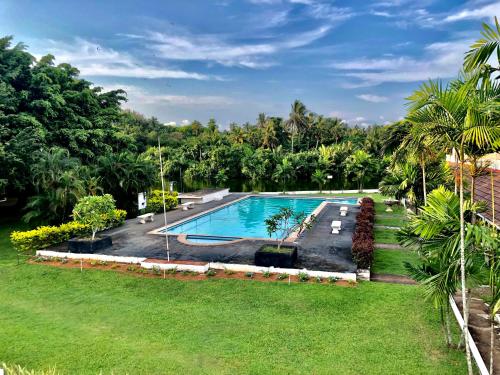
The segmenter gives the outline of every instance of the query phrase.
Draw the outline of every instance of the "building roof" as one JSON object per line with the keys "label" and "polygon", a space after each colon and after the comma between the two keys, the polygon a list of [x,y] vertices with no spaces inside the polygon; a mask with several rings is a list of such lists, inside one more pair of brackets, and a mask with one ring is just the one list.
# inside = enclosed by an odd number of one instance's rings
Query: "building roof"
{"label": "building roof", "polygon": [[496,170],[492,170],[493,180],[494,206],[492,208],[492,200],[491,177],[490,171],[486,174],[476,178],[475,186],[474,201],[482,201],[486,202],[487,210],[481,214],[484,218],[493,223],[493,208],[495,215],[495,224],[500,227],[500,171]]}

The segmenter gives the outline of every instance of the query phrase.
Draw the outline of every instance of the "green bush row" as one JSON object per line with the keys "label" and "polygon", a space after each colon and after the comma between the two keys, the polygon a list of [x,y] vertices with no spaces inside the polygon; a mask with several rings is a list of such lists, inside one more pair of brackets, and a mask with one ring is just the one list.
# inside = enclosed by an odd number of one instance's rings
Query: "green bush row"
{"label": "green bush row", "polygon": [[[33,230],[25,231],[16,231],[12,232],[10,237],[14,248],[20,252],[30,253],[67,241],[71,238],[90,234],[90,227],[76,221],[72,221],[58,226],[41,226]],[[116,227],[124,223],[126,216],[126,211],[117,209],[107,220],[108,224],[108,228]]]}
{"label": "green bush row", "polygon": [[[147,196],[147,206],[145,210],[146,213],[159,213],[163,211],[162,190],[154,190]],[[167,210],[173,209],[177,207],[178,201],[177,192],[170,193],[165,191],[165,205]]]}

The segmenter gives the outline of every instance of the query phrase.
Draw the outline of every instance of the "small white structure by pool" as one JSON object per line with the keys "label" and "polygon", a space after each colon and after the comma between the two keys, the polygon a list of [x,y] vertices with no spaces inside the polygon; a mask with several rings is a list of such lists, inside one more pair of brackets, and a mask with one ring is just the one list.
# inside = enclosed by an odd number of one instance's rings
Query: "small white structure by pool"
{"label": "small white structure by pool", "polygon": [[229,188],[222,189],[204,189],[193,192],[187,193],[183,193],[177,194],[181,204],[190,202],[197,204],[210,202],[216,200],[222,200],[225,196],[229,195]]}

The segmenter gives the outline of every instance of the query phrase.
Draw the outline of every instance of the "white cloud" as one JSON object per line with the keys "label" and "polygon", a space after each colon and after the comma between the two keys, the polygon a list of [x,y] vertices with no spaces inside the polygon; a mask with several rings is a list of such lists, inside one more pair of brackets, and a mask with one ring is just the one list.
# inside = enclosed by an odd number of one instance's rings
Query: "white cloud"
{"label": "white cloud", "polygon": [[103,85],[103,88],[108,91],[111,90],[122,89],[126,91],[128,100],[126,107],[134,108],[134,103],[139,103],[142,105],[155,105],[183,107],[202,106],[213,108],[217,107],[221,108],[229,106],[236,102],[231,98],[223,96],[211,95],[181,95],[163,94],[151,93],[139,86],[129,85],[113,84],[111,85]]}
{"label": "white cloud", "polygon": [[456,13],[452,14],[448,16],[443,20],[446,22],[453,22],[462,20],[473,19],[484,19],[488,18],[493,19],[494,16],[500,14],[500,2],[495,2],[484,6],[473,9],[465,9]]}
{"label": "white cloud", "polygon": [[468,39],[450,41],[431,44],[425,47],[423,52],[420,58],[416,58],[405,56],[394,58],[362,59],[346,62],[337,62],[331,65],[333,68],[341,71],[343,76],[356,79],[343,86],[347,88],[365,87],[374,86],[386,82],[415,82],[438,78],[450,78],[456,76],[463,62],[464,52],[466,52],[472,41]]}
{"label": "white cloud", "polygon": [[150,43],[149,47],[158,53],[160,57],[169,60],[209,61],[228,66],[239,66],[251,68],[267,68],[277,63],[264,58],[272,55],[280,51],[305,46],[326,35],[330,29],[329,25],[320,27],[306,32],[290,35],[264,43],[246,44],[240,44],[232,43],[222,36],[208,35],[197,35],[181,34],[173,32],[150,32],[146,36]]}
{"label": "white cloud", "polygon": [[184,119],[181,121],[181,125],[186,125],[190,124],[190,121],[186,119]]}
{"label": "white cloud", "polygon": [[165,126],[175,126],[177,125],[175,121],[172,121],[164,123]]}
{"label": "white cloud", "polygon": [[371,94],[362,94],[357,96],[357,98],[368,102],[377,103],[386,102],[388,99],[388,97],[375,95]]}
{"label": "white cloud", "polygon": [[[189,72],[182,70],[160,67],[144,64],[128,54],[104,47],[99,44],[88,41],[77,37],[74,42],[70,44],[54,40],[44,41],[43,52],[38,56],[48,53],[55,55],[56,59],[56,63],[70,63],[79,69],[82,75],[87,76],[104,76],[123,77],[146,78],[152,79],[159,78],[185,79],[206,80],[212,78],[206,75],[194,72]],[[42,48],[38,48],[37,51],[42,51]]]}

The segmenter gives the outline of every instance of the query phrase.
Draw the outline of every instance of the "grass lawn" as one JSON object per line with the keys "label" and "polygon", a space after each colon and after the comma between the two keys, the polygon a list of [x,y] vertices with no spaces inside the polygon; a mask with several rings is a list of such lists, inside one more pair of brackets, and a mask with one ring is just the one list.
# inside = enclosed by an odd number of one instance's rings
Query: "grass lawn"
{"label": "grass lawn", "polygon": [[400,227],[404,225],[406,221],[405,217],[401,215],[390,215],[390,213],[386,214],[388,215],[378,215],[378,213],[375,217],[375,224],[378,225]]}
{"label": "grass lawn", "polygon": [[392,250],[376,249],[374,255],[374,262],[372,266],[372,272],[377,273],[400,275],[407,275],[407,272],[405,268],[403,263],[406,262],[416,265],[418,261],[418,257],[416,253],[412,251],[406,250]]}
{"label": "grass lawn", "polygon": [[381,228],[374,228],[374,232],[375,240],[376,243],[393,244],[398,244],[398,241],[396,237],[397,230]]}
{"label": "grass lawn", "polygon": [[390,374],[457,374],[465,372],[465,361],[462,353],[445,347],[436,313],[429,303],[423,301],[421,289],[411,286],[364,282],[355,288],[310,284],[262,283],[255,281],[226,280],[186,281],[139,278],[110,271],[67,269],[60,269],[41,264],[16,266],[13,250],[5,239],[9,229],[2,225],[0,257],[0,302],[0,359],[8,363],[16,363],[32,369],[55,367],[61,372],[71,374],[117,373],[148,374],[166,373],[233,374],[287,373],[292,374]]}

